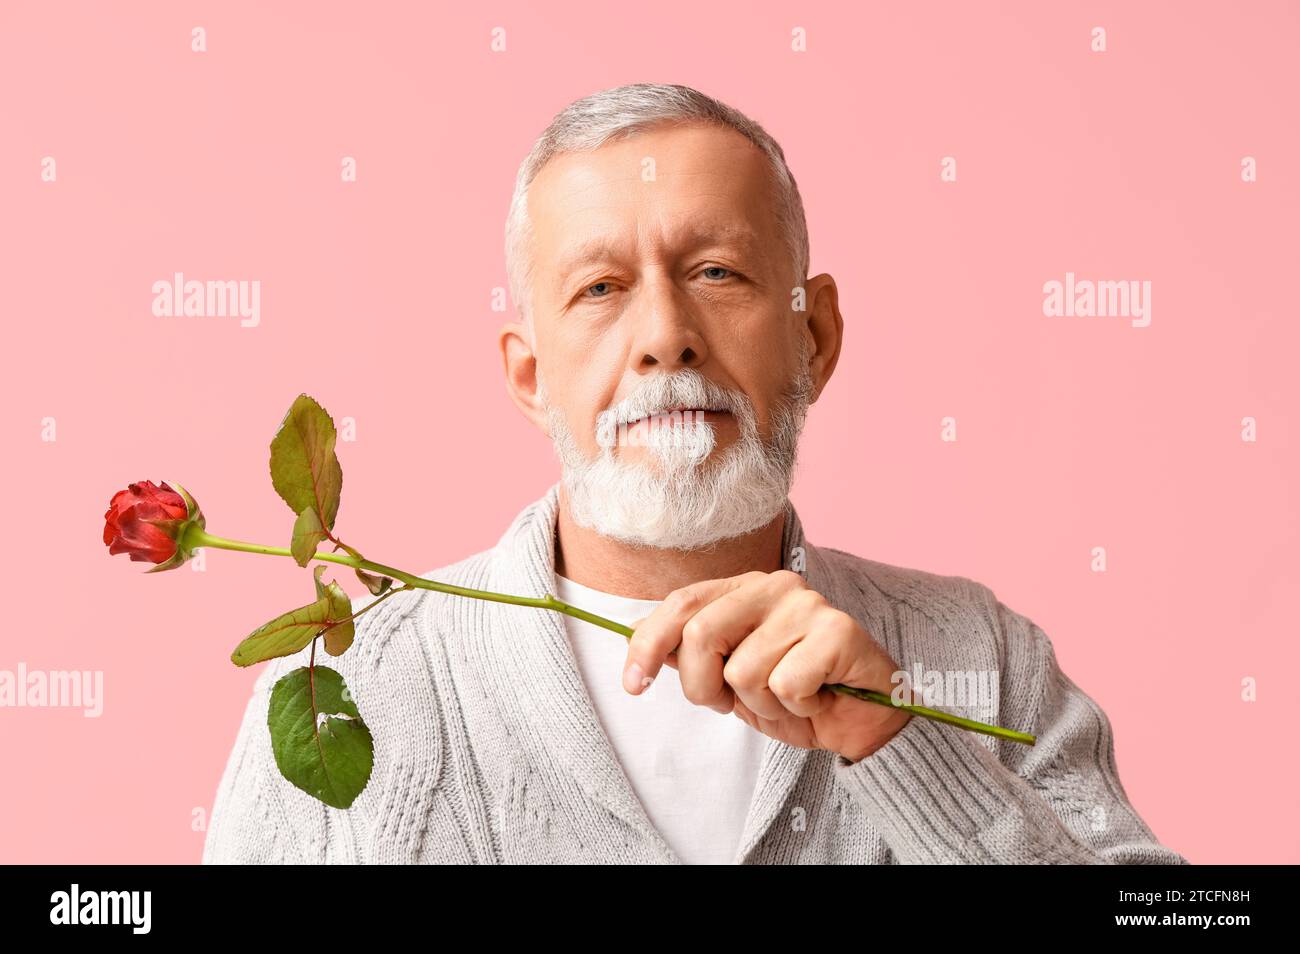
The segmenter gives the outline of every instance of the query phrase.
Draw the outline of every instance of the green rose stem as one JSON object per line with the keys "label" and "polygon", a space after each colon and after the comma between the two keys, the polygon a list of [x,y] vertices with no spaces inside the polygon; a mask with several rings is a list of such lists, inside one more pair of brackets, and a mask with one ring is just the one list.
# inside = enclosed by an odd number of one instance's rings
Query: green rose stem
{"label": "green rose stem", "polygon": [[[454,595],[515,605],[552,610],[584,621],[630,638],[634,632],[632,628],[588,612],[559,600],[549,594],[544,597],[524,597],[466,588],[424,579],[384,565],[349,555],[315,552],[315,559],[361,569],[400,580],[406,586],[393,589],[350,617],[354,619],[395,593],[412,588],[427,589]],[[896,702],[887,693],[832,683],[828,689],[877,704],[902,709],[910,713],[979,733],[1031,745],[1036,742],[1036,736],[964,718],[923,706]],[[186,527],[183,544],[186,549],[206,547],[278,556],[293,557],[289,549],[231,540],[210,534],[195,524]]]}

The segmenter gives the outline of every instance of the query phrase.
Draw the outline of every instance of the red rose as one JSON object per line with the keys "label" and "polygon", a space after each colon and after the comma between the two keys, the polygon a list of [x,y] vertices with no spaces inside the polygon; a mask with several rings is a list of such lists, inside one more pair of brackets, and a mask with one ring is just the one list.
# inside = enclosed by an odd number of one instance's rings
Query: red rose
{"label": "red rose", "polygon": [[164,482],[159,486],[148,480],[130,484],[113,496],[105,516],[103,540],[112,555],[128,553],[132,561],[167,564],[169,569],[188,559],[189,552],[178,553],[178,540],[187,524],[193,522],[202,527],[204,520],[192,498],[181,488],[179,493]]}

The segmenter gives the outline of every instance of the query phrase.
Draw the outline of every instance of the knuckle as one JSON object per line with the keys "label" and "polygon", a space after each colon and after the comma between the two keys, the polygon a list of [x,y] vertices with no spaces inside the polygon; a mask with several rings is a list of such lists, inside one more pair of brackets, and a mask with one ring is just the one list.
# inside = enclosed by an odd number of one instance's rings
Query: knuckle
{"label": "knuckle", "polygon": [[815,612],[827,605],[824,597],[817,591],[810,589],[805,589],[789,593],[785,599],[790,600],[791,605],[801,611],[810,613]]}
{"label": "knuckle", "polygon": [[806,580],[799,574],[787,569],[782,569],[769,574],[772,581],[780,588],[789,590],[802,589],[806,589]]}
{"label": "knuckle", "polygon": [[684,588],[672,591],[665,600],[669,605],[669,609],[675,614],[694,614],[701,606],[701,598],[692,590]]}
{"label": "knuckle", "polygon": [[791,700],[796,696],[798,689],[793,676],[788,673],[774,672],[768,681],[768,687],[777,698],[783,701]]}
{"label": "knuckle", "polygon": [[850,615],[844,611],[828,607],[825,619],[825,624],[829,630],[838,635],[849,636],[856,634],[860,628],[857,621]]}
{"label": "knuckle", "polygon": [[723,678],[727,684],[740,689],[755,689],[760,687],[755,668],[739,655],[732,655],[724,665],[723,670]]}
{"label": "knuckle", "polygon": [[694,646],[699,645],[708,637],[710,627],[707,622],[695,615],[682,627],[682,638],[683,644],[689,643]]}

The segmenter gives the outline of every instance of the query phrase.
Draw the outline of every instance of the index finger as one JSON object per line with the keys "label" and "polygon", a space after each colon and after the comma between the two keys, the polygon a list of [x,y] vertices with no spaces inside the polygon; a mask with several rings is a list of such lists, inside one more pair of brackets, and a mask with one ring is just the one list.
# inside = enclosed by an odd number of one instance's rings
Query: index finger
{"label": "index finger", "polygon": [[625,689],[632,694],[638,694],[657,676],[668,655],[676,650],[682,641],[682,631],[687,622],[707,605],[739,588],[767,575],[760,571],[752,571],[738,576],[702,581],[674,590],[651,614],[636,625],[629,646],[623,681]]}

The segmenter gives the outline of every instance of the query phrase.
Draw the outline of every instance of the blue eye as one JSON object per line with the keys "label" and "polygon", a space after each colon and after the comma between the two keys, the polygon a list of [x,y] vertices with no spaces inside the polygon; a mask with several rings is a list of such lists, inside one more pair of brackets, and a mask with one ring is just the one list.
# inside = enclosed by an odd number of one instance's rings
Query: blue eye
{"label": "blue eye", "polygon": [[[589,292],[596,289],[609,286],[610,283],[606,282],[600,282],[591,286],[586,290]],[[591,296],[592,297],[605,297],[604,293]]]}
{"label": "blue eye", "polygon": [[[706,268],[703,272],[723,272],[728,274],[733,274],[730,269],[719,266],[712,266]],[[726,275],[722,275],[720,276],[715,276],[718,281],[728,276]]]}

